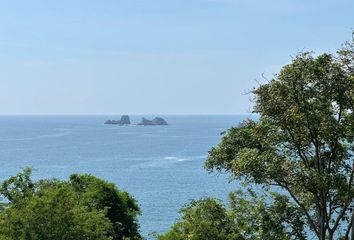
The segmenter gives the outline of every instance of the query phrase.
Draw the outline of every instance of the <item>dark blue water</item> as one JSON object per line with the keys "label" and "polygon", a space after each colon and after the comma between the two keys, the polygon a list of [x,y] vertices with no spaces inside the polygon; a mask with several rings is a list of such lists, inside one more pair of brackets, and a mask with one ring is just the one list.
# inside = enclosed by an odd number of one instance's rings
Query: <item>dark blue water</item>
{"label": "dark blue water", "polygon": [[[153,231],[164,232],[171,226],[178,216],[178,210],[188,201],[206,196],[212,196],[222,199],[227,199],[228,192],[235,189],[223,175],[209,174],[202,168],[209,149],[220,142],[220,132],[238,124],[246,116],[162,116],[169,122],[170,126],[120,126],[104,125],[103,122],[108,119],[118,119],[120,116],[0,116],[0,181],[19,172],[24,166],[30,166],[35,168],[34,178],[57,178],[66,179],[71,173],[90,173],[117,184],[120,189],[129,191],[138,201],[142,210],[142,215],[139,220],[144,237]],[[132,122],[138,122],[142,116],[131,116]]]}

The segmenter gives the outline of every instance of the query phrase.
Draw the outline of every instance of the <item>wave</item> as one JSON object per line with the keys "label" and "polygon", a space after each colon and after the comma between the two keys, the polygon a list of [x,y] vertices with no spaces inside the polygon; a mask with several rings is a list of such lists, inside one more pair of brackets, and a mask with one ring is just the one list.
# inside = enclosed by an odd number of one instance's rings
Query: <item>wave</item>
{"label": "wave", "polygon": [[181,157],[177,157],[167,156],[169,157],[164,157],[165,160],[174,160],[178,162],[184,162],[182,161],[192,160],[189,158]]}
{"label": "wave", "polygon": [[65,136],[71,133],[68,129],[62,128],[54,128],[56,129],[52,129],[57,132],[56,133],[41,135],[36,137],[37,139],[48,138],[53,138]]}
{"label": "wave", "polygon": [[68,129],[64,128],[55,128],[53,129],[54,133],[41,135],[36,136],[32,137],[19,138],[1,139],[0,140],[2,142],[22,141],[28,141],[41,139],[54,138],[65,136],[70,134],[72,132]]}
{"label": "wave", "polygon": [[178,162],[191,161],[191,160],[206,159],[207,157],[207,155],[199,155],[195,156],[184,157],[180,156],[182,157],[171,156],[167,156],[162,159],[169,160],[174,160]]}
{"label": "wave", "polygon": [[179,162],[182,162],[190,160],[191,159],[185,158],[181,158],[176,160]]}
{"label": "wave", "polygon": [[[146,160],[142,163],[135,164],[134,167],[141,168],[147,168],[145,167],[152,168],[168,168],[176,164],[184,162],[188,162],[190,161],[203,159],[203,160],[207,158],[207,155],[196,155],[192,156],[167,156],[160,158],[153,158],[143,159]],[[137,158],[140,159],[142,158]]]}

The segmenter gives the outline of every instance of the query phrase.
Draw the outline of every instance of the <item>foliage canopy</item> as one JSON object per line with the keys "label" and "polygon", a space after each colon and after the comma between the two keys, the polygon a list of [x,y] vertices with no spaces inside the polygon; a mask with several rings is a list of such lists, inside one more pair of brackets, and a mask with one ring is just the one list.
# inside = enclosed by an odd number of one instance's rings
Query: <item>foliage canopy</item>
{"label": "foliage canopy", "polygon": [[259,121],[248,120],[236,127],[229,129],[219,145],[211,149],[205,166],[208,171],[225,171],[231,173],[232,178],[241,180],[247,183],[262,186],[264,190],[271,191],[276,189],[280,192],[284,192],[283,196],[291,199],[292,203],[296,204],[299,213],[306,221],[307,231],[312,233],[320,239],[337,239],[341,237],[347,239],[352,225],[350,207],[354,196],[353,179],[354,167],[353,163],[354,139],[354,55],[353,42],[347,44],[339,51],[338,55],[324,54],[315,57],[310,53],[301,53],[294,58],[291,64],[286,65],[276,77],[267,83],[253,90],[255,101],[254,113],[259,114]]}
{"label": "foliage canopy", "polygon": [[9,201],[1,206],[0,213],[0,239],[13,240],[44,240],[48,239],[55,240],[110,240],[133,239],[141,239],[138,229],[136,218],[140,211],[134,199],[126,192],[119,191],[114,185],[90,175],[79,175],[75,174],[70,177],[70,181],[61,181],[56,179],[35,181],[31,180],[31,169],[27,168],[22,172],[4,181],[0,189],[0,194]]}

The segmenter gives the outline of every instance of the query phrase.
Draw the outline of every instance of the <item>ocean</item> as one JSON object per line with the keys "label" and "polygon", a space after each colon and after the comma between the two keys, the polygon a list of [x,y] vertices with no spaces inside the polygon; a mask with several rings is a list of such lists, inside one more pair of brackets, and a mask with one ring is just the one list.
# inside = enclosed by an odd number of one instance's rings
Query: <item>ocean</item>
{"label": "ocean", "polygon": [[[139,219],[141,233],[149,239],[153,231],[159,233],[167,231],[179,216],[179,209],[190,200],[210,196],[226,201],[229,192],[235,190],[237,185],[228,183],[227,175],[214,173],[210,174],[203,168],[209,149],[219,143],[221,139],[220,133],[237,124],[247,117],[243,115],[225,116],[208,115],[194,116],[171,115],[161,116],[170,124],[166,126],[128,126],[106,125],[102,124],[109,119],[119,119],[121,116],[104,116],[100,115],[90,116],[22,116],[0,116],[0,181],[19,172],[23,168],[27,166],[35,168],[33,178],[52,178],[67,179],[71,173],[89,173],[116,184],[119,189],[127,191],[136,198],[142,210],[142,214]],[[142,116],[130,116],[133,123],[139,122]],[[150,118],[154,116],[144,116]]]}

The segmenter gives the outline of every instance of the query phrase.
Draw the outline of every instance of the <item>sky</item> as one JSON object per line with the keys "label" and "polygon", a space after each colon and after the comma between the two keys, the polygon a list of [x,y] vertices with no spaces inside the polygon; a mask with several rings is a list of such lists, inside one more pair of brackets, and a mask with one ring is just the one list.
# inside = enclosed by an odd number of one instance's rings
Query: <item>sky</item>
{"label": "sky", "polygon": [[252,110],[252,97],[249,93],[251,89],[264,81],[262,75],[270,79],[300,51],[313,51],[317,54],[336,51],[344,41],[349,40],[354,29],[354,0],[157,0],[14,0],[8,1],[0,0],[0,114],[249,114]]}

